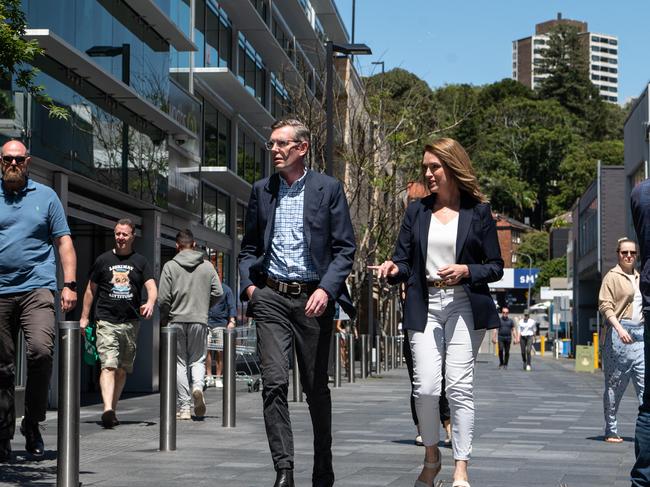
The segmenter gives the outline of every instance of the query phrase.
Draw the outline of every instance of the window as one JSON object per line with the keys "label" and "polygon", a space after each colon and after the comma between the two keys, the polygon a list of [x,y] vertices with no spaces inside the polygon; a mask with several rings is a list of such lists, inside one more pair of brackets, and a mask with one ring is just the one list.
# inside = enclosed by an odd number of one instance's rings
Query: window
{"label": "window", "polygon": [[272,32],[274,36],[282,48],[291,60],[295,62],[295,57],[294,44],[292,38],[288,35],[286,33],[277,20],[274,18],[272,22]]}
{"label": "window", "polygon": [[268,9],[267,0],[250,0],[251,3],[262,19],[266,23],[268,20]]}
{"label": "window", "polygon": [[245,224],[246,206],[242,204],[238,203],[237,204],[236,212],[237,210],[236,219],[237,219],[236,224],[236,237],[240,243],[242,241],[245,229]]}
{"label": "window", "polygon": [[198,48],[195,58],[195,65],[198,67],[230,67],[232,58],[232,25],[225,12],[214,0],[208,0],[196,2],[195,19],[195,42]]}
{"label": "window", "polygon": [[238,49],[239,55],[239,69],[238,78],[248,90],[262,105],[266,106],[265,90],[266,72],[261,56],[256,52],[252,46],[246,39],[244,35],[240,31],[239,36],[239,45]]}
{"label": "window", "polygon": [[217,109],[204,99],[203,101],[205,126],[204,135],[204,154],[203,165],[208,166],[216,166],[231,167],[230,163],[231,159],[231,121]]}
{"label": "window", "polygon": [[289,94],[286,89],[273,72],[271,78],[272,89],[271,92],[271,114],[277,119],[282,118],[292,111]]}
{"label": "window", "polygon": [[230,235],[230,197],[224,193],[204,184],[203,187],[203,225],[211,229],[227,235]]}
{"label": "window", "polygon": [[237,174],[243,179],[251,184],[264,176],[266,153],[265,149],[259,145],[250,137],[244,131],[240,130],[238,140],[238,157]]}

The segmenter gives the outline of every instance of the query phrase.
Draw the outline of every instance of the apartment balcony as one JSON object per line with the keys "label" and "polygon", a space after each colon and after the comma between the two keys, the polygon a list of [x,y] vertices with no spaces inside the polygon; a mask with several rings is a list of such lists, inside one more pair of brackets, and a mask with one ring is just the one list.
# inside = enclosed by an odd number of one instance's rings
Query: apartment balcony
{"label": "apartment balcony", "polygon": [[44,49],[44,55],[36,57],[32,63],[46,74],[69,86],[86,99],[116,116],[138,130],[147,134],[156,141],[167,135],[184,139],[196,139],[196,134],[185,127],[168,114],[140,96],[132,87],[128,86],[98,65],[88,56],[66,42],[48,29],[27,29],[23,37],[27,40],[36,40],[40,47]]}
{"label": "apartment balcony", "polygon": [[311,3],[327,34],[329,39],[337,43],[350,43],[350,37],[334,1],[335,0],[311,0]]}
{"label": "apartment balcony", "polygon": [[[224,102],[232,112],[239,115],[261,134],[266,134],[275,120],[271,114],[242,83],[228,67],[197,67],[192,70],[194,77],[200,83],[199,90],[206,91],[208,95]],[[189,76],[190,68],[174,68],[170,71],[180,77]]]}
{"label": "apartment balcony", "polygon": [[[168,51],[171,44],[178,52],[197,51],[197,47],[185,34],[166,14],[153,0],[98,0],[103,7],[130,30],[135,33],[154,50],[161,52]],[[143,26],[148,27],[143,30]]]}
{"label": "apartment balcony", "polygon": [[274,0],[274,3],[280,11],[284,19],[291,29],[293,34],[301,45],[312,65],[318,69],[324,65],[325,53],[324,43],[326,39],[317,32],[314,26],[316,18],[310,19],[300,0]]}

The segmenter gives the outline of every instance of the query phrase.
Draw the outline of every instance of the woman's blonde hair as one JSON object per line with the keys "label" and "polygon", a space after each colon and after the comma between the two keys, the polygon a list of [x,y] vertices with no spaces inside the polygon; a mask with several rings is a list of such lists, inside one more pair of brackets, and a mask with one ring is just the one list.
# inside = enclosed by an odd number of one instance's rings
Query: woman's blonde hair
{"label": "woman's blonde hair", "polygon": [[636,248],[636,243],[634,240],[627,237],[621,237],[623,238],[619,238],[617,242],[616,253],[620,252],[621,246],[624,243],[631,243],[635,245],[635,250]]}
{"label": "woman's blonde hair", "polygon": [[426,145],[424,149],[424,153],[430,153],[434,155],[449,168],[458,185],[460,190],[465,192],[479,202],[487,202],[486,196],[481,192],[477,178],[471,161],[467,153],[460,143],[453,139],[449,138],[440,138]]}

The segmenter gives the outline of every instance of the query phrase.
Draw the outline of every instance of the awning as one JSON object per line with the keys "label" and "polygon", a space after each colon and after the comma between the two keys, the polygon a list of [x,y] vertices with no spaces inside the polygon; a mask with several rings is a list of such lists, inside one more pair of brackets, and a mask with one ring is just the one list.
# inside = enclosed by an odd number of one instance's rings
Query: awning
{"label": "awning", "polygon": [[100,4],[117,19],[145,42],[153,49],[160,52],[168,51],[171,44],[177,51],[197,51],[197,47],[185,34],[158,6],[154,0],[99,0]]}
{"label": "awning", "polygon": [[95,63],[92,59],[47,29],[27,29],[24,38],[28,40],[36,40],[45,51],[44,55],[36,58],[32,64],[41,69],[47,74],[68,86],[72,86],[74,90],[85,98],[155,139],[165,135],[170,135],[184,139],[195,139],[196,135],[153,104],[140,96],[135,90],[118,79]]}

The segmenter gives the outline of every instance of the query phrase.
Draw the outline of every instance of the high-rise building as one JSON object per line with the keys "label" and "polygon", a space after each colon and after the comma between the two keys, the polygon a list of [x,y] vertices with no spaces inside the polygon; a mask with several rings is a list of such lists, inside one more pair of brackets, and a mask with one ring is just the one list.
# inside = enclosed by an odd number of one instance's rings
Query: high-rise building
{"label": "high-rise building", "polygon": [[[12,80],[0,75],[0,145],[10,138],[22,139],[31,151],[30,177],[55,189],[62,199],[78,255],[78,279],[82,297],[91,265],[97,255],[113,247],[113,225],[119,218],[128,217],[136,224],[136,250],[148,258],[157,276],[163,264],[175,255],[175,235],[180,229],[191,228],[199,245],[217,267],[223,280],[238,294],[237,260],[252,182],[272,172],[270,157],[264,146],[274,120],[292,114],[300,96],[306,99],[313,120],[324,120],[324,108],[326,40],[345,45],[350,39],[333,0],[22,0],[27,22],[26,39],[35,40],[45,51],[33,63],[40,71],[36,80],[57,105],[68,109],[68,120],[50,118],[47,111]],[[141,329],[135,371],[126,387],[146,392],[158,388],[158,323],[156,316]],[[359,75],[348,58],[336,58],[335,86],[346,87],[353,81],[362,86]],[[82,370],[82,388],[87,389],[92,381],[90,370]],[[66,318],[78,320],[80,306]],[[346,128],[340,129],[336,140],[344,140]],[[311,129],[322,137],[323,125]],[[335,168],[335,175],[345,174],[344,168]],[[348,91],[342,99],[357,96]]]}
{"label": "high-rise building", "polygon": [[533,89],[538,88],[541,82],[548,74],[540,72],[540,62],[544,57],[544,52],[548,47],[549,35],[552,29],[561,24],[570,25],[576,28],[584,45],[589,69],[589,76],[593,84],[597,86],[601,97],[605,100],[614,103],[618,102],[618,38],[614,36],[589,32],[587,22],[568,19],[563,19],[560,13],[556,19],[536,24],[535,29],[535,35],[513,41],[512,66],[512,78]]}

